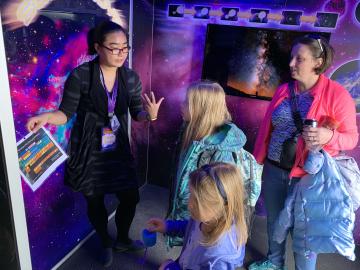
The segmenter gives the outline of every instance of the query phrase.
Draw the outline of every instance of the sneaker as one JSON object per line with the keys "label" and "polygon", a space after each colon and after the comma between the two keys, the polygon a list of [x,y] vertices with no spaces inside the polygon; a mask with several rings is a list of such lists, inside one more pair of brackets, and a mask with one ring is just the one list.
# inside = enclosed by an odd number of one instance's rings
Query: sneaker
{"label": "sneaker", "polygon": [[287,268],[282,266],[278,266],[274,264],[269,260],[264,260],[266,261],[260,261],[252,263],[248,268],[248,270],[287,270]]}
{"label": "sneaker", "polygon": [[109,267],[112,264],[113,260],[113,252],[112,248],[104,248],[103,252],[103,256],[102,258],[103,262],[103,266],[105,267]]}
{"label": "sneaker", "polygon": [[126,243],[118,241],[114,244],[113,249],[117,252],[131,251],[133,252],[142,250],[146,248],[143,242],[139,240],[134,240],[136,241],[131,240],[130,239],[128,243]]}

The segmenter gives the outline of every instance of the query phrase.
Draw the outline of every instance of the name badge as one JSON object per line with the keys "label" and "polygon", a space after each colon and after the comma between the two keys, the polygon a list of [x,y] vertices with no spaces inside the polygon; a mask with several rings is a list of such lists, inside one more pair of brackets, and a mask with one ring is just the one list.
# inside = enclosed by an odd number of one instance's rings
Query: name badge
{"label": "name badge", "polygon": [[102,146],[101,150],[104,151],[112,150],[116,148],[116,136],[112,129],[108,127],[103,127],[102,130],[101,147]]}

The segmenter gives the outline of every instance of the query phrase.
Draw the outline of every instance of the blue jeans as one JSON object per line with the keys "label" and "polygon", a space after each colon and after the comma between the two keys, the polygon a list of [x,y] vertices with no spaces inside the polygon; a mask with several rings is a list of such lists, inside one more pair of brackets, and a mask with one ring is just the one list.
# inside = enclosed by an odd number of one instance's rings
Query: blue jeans
{"label": "blue jeans", "polygon": [[[264,192],[264,196],[267,213],[267,226],[268,242],[269,248],[267,258],[274,264],[278,266],[283,266],[285,259],[285,251],[286,241],[280,244],[273,240],[272,237],[274,229],[274,225],[281,211],[284,207],[285,201],[288,195],[292,192],[295,185],[299,180],[299,178],[293,178],[290,182],[289,175],[289,171],[284,170],[272,164],[266,160],[264,165],[262,177]],[[295,265],[295,270],[315,270],[317,256],[314,252],[308,257],[298,253],[294,253]]]}

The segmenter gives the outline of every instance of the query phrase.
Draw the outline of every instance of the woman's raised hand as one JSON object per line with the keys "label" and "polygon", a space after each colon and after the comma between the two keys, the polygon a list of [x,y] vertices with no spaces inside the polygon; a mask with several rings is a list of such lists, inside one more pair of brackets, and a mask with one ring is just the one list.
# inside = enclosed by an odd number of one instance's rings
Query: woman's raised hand
{"label": "woman's raised hand", "polygon": [[145,104],[145,109],[148,113],[151,121],[156,120],[157,118],[159,108],[164,99],[164,97],[160,98],[157,102],[153,91],[150,92],[150,97],[145,93],[142,97]]}

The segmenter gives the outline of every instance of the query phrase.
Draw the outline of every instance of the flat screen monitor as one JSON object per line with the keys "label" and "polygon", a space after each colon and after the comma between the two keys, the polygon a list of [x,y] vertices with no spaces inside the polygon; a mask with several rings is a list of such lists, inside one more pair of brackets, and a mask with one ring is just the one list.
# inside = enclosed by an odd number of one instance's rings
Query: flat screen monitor
{"label": "flat screen monitor", "polygon": [[[315,32],[311,32],[247,27],[225,25],[209,24],[207,27],[207,31],[202,74],[202,78],[216,81],[220,83],[228,95],[242,96],[263,99],[271,99],[277,87],[281,84],[287,82],[291,79],[290,74],[289,65],[291,46],[294,40],[299,37]],[[316,32],[315,33],[330,41],[330,33]]]}

